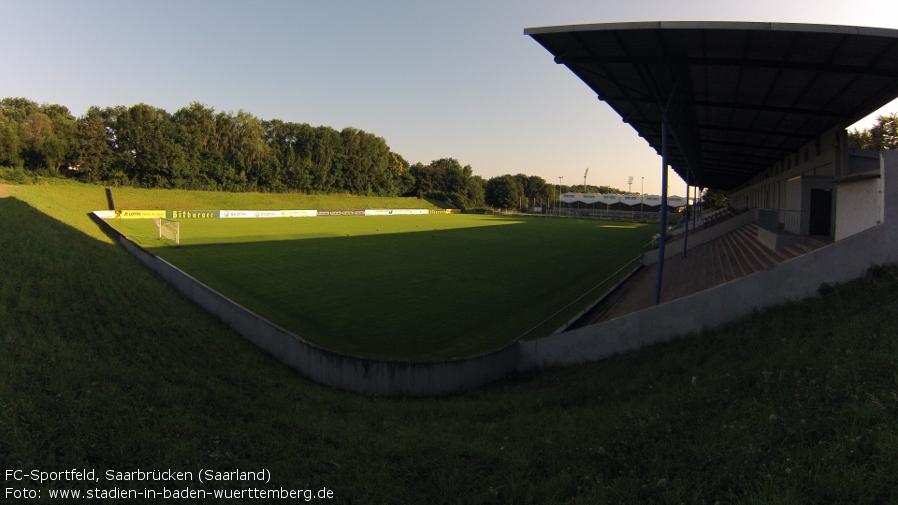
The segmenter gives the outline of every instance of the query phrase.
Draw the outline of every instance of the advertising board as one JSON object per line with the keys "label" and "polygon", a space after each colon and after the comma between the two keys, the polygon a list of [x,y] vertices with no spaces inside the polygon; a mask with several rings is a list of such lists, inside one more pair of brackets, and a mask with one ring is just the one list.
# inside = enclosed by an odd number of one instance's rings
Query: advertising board
{"label": "advertising board", "polygon": [[428,214],[428,209],[366,209],[364,214],[368,216],[381,215],[417,215]]}
{"label": "advertising board", "polygon": [[167,211],[163,210],[115,210],[113,217],[117,219],[150,219],[165,218]]}

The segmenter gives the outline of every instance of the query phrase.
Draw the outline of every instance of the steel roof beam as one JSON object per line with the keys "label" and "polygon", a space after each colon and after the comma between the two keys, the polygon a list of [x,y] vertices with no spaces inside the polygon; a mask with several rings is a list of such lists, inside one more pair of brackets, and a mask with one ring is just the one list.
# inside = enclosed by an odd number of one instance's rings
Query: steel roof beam
{"label": "steel roof beam", "polygon": [[824,63],[812,63],[783,60],[772,60],[729,58],[695,57],[676,57],[667,58],[656,56],[635,57],[604,55],[594,57],[555,57],[555,63],[567,65],[572,64],[582,66],[593,64],[634,64],[652,65],[669,64],[699,66],[742,67],[796,70],[827,73],[832,73],[893,78],[898,77],[898,68],[881,68],[859,65],[832,65]]}

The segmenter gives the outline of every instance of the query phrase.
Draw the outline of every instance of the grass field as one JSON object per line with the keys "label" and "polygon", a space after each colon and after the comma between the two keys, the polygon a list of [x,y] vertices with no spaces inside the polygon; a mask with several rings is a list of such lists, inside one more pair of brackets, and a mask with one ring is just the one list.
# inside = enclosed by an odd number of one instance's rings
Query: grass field
{"label": "grass field", "polygon": [[[146,248],[253,311],[321,346],[350,354],[386,358],[430,359],[471,355],[491,350],[507,343],[549,317],[637,256],[655,231],[654,226],[596,221],[471,215],[430,215],[309,218],[181,220],[181,247],[160,246],[152,221],[138,220],[109,221]],[[587,298],[543,327],[539,335],[549,334],[592,300]]]}
{"label": "grass field", "polygon": [[[26,206],[15,187],[11,198],[0,198],[0,460],[4,468],[58,471],[75,468],[128,470],[269,469],[272,488],[334,490],[337,503],[411,504],[777,503],[898,504],[898,268],[876,269],[867,278],[831,289],[823,297],[781,307],[706,333],[589,365],[526,375],[453,397],[430,399],[390,399],[343,393],[313,384],[261,352],[176,293],[117,246],[95,239],[65,223],[87,219],[83,213],[51,218],[34,207],[61,209],[69,203],[44,201]],[[176,483],[5,483],[8,487],[55,488],[158,488]],[[192,484],[193,489],[253,487],[247,482]],[[209,498],[188,503],[223,503]],[[153,503],[186,503],[161,499]]]}

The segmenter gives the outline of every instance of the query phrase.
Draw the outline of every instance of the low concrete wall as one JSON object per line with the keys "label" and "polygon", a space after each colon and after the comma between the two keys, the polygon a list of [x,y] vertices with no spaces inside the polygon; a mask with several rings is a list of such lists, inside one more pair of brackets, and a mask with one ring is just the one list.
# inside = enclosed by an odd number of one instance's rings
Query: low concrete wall
{"label": "low concrete wall", "polygon": [[759,227],[757,231],[757,239],[761,244],[765,246],[769,249],[775,252],[779,249],[779,237],[777,233],[763,228]]}
{"label": "low concrete wall", "polygon": [[[686,247],[687,251],[713,240],[721,236],[744,226],[756,220],[757,216],[757,210],[751,210],[740,214],[711,227],[702,229],[688,235]],[[683,253],[683,239],[666,243],[664,257],[667,258]],[[650,266],[658,263],[658,255],[657,251],[649,251],[643,257],[643,266]]]}
{"label": "low concrete wall", "polygon": [[516,368],[518,353],[517,343],[513,342],[499,349],[477,356],[454,359],[427,361],[400,361],[372,359],[334,352],[311,343],[255,314],[205,285],[164,260],[139,247],[99,218],[94,217],[107,234],[113,237],[130,253],[185,296],[218,318],[245,338],[310,379],[342,390],[383,395],[431,396],[449,394],[471,389],[496,381],[514,372]]}

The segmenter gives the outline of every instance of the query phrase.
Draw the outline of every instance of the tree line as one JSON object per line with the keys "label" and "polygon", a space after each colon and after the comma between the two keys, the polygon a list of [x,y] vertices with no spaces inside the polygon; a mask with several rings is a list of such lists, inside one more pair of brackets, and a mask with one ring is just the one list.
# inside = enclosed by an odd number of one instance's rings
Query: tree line
{"label": "tree line", "polygon": [[0,99],[0,165],[45,176],[67,176],[87,182],[140,187],[201,190],[322,193],[342,193],[377,196],[411,196],[440,200],[461,208],[474,208],[486,205],[505,208],[516,207],[523,202],[550,202],[558,198],[558,191],[621,192],[615,188],[591,186],[553,186],[539,176],[504,175],[487,180],[474,174],[470,165],[463,166],[453,157],[413,164],[391,149],[382,137],[349,126],[341,130],[273,119],[264,121],[245,111],[222,112],[195,102],[172,113],[143,103],[130,106],[92,107],[78,119],[62,104],[39,104],[23,97]]}

